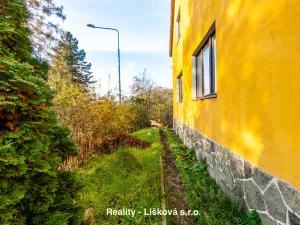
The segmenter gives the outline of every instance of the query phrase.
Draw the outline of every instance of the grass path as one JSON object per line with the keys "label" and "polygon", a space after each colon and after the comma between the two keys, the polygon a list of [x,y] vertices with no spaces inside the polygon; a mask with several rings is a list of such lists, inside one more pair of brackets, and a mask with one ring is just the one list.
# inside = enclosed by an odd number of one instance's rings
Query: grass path
{"label": "grass path", "polygon": [[[192,225],[190,224],[209,225],[260,225],[259,219],[256,213],[252,212],[242,216],[235,205],[231,203],[212,178],[208,175],[205,162],[200,162],[196,160],[195,150],[186,148],[178,137],[170,130],[165,130],[161,132],[164,151],[163,151],[158,129],[151,128],[138,131],[132,134],[139,139],[149,142],[151,146],[145,149],[125,147],[120,148],[110,154],[95,155],[81,168],[77,170],[77,175],[82,182],[84,186],[77,199],[85,210],[86,214],[92,215],[86,224],[95,224],[108,225],[123,224],[125,225],[162,224],[163,216],[144,216],[144,209],[161,209],[162,198],[161,187],[161,179],[164,180],[165,195],[164,197],[166,208],[170,211],[176,208],[180,211],[195,210],[201,212],[197,215],[180,217],[176,216],[167,216],[167,224]],[[107,215],[107,208],[111,208],[117,210],[128,209],[137,210],[134,216],[129,215],[125,216],[116,216]],[[160,159],[162,155],[163,173],[161,173],[161,168]]]}
{"label": "grass path", "polygon": [[[166,190],[165,195],[167,203],[167,209],[177,209],[178,211],[183,210],[186,212],[190,209],[187,201],[185,197],[185,193],[184,186],[182,182],[180,177],[179,172],[176,166],[175,159],[172,154],[169,148],[166,135],[161,129],[160,134],[163,150],[162,157],[163,161],[164,185]],[[192,217],[188,216],[181,216],[179,213],[177,216],[171,215],[173,216],[167,216],[167,224],[171,224],[190,225],[194,224]]]}
{"label": "grass path", "polygon": [[161,217],[154,217],[144,216],[143,213],[133,216],[107,216],[106,213],[107,208],[120,209],[126,208],[138,210],[143,212],[144,208],[160,208],[161,202],[160,178],[161,176],[160,165],[161,147],[158,130],[156,129],[146,129],[133,133],[133,135],[152,144],[150,148],[144,149],[123,147],[116,150],[113,154],[93,156],[85,165],[76,172],[84,184],[84,187],[79,196],[79,200],[84,208],[93,211],[93,218],[88,222],[91,224],[152,224],[156,222],[160,222]]}

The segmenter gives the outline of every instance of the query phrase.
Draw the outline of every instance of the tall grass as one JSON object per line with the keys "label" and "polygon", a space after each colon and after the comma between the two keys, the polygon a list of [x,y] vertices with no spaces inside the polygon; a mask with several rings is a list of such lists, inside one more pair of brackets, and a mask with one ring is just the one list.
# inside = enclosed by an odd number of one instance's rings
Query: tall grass
{"label": "tall grass", "polygon": [[[161,146],[159,140],[158,131],[155,129],[147,129],[134,133],[133,135],[143,140],[151,142],[151,147],[144,149],[124,147],[118,149],[111,154],[98,156],[94,156],[82,167],[77,170],[77,176],[81,179],[85,186],[79,195],[78,200],[83,207],[87,210],[92,210],[93,216],[88,223],[93,224],[148,224],[162,221],[160,217],[151,217],[143,215],[144,208],[160,208],[161,199],[160,180],[160,169],[159,160],[161,153]],[[128,208],[138,210],[143,212],[132,217],[130,216],[110,216],[106,215],[107,208],[119,209]]]}

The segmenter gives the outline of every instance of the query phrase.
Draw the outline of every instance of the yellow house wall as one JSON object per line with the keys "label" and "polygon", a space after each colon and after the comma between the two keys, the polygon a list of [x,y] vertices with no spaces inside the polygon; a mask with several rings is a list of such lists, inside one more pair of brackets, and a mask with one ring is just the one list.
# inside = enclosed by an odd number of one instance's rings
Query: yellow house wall
{"label": "yellow house wall", "polygon": [[[176,77],[182,70],[183,74],[183,103],[178,103],[174,97],[174,117],[204,135],[260,167],[265,171],[290,183],[300,189],[300,68],[300,0],[175,0],[174,20],[176,20],[179,5],[181,12],[181,22],[182,32],[178,43],[176,37],[176,32],[173,33],[173,73],[174,95],[176,97]],[[216,24],[217,60],[217,98],[192,101],[192,55],[215,20]]]}

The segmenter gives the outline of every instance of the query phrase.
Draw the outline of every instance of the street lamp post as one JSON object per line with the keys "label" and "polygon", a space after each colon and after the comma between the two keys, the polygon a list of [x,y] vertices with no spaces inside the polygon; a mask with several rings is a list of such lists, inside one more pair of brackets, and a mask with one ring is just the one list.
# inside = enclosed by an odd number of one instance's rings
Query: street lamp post
{"label": "street lamp post", "polygon": [[115,31],[117,32],[118,50],[118,68],[119,84],[119,101],[121,104],[121,79],[120,62],[120,48],[119,33],[118,29],[106,27],[99,27],[92,24],[87,24],[88,27],[92,28],[96,28],[100,29],[109,30]]}

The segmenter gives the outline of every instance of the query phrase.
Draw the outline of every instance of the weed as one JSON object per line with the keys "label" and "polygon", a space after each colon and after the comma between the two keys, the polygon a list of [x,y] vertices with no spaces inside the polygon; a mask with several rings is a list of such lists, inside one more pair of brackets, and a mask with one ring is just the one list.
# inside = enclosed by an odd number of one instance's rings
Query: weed
{"label": "weed", "polygon": [[247,213],[240,218],[238,218],[236,219],[237,225],[260,225],[261,223],[261,221],[257,212],[253,210],[254,211],[251,211]]}
{"label": "weed", "polygon": [[179,137],[170,130],[166,130],[169,146],[174,157],[175,157],[176,165],[179,171],[180,176],[184,184],[185,192],[191,210],[198,209],[201,215],[194,217],[195,223],[201,225],[261,225],[259,215],[254,211],[246,214],[242,216],[235,205],[230,200],[222,191],[215,181],[210,177],[207,171],[207,163],[204,161],[196,161],[196,154],[194,149],[189,149],[183,145]]}

